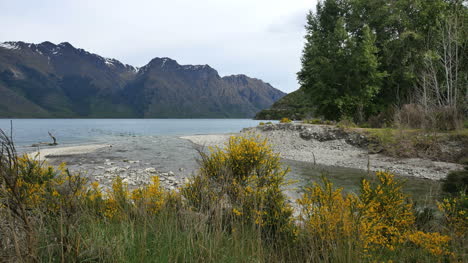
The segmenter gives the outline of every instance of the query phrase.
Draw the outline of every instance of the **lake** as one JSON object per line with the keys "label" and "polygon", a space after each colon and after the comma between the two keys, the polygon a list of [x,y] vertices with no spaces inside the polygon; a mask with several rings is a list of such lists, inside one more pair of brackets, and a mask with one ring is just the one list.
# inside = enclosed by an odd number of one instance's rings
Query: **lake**
{"label": "lake", "polygon": [[[36,150],[30,145],[40,142],[51,142],[48,131],[54,135],[61,146],[101,143],[110,143],[126,150],[109,157],[117,159],[132,158],[146,162],[163,171],[176,171],[182,168],[187,173],[194,173],[197,168],[197,153],[193,145],[189,142],[179,138],[179,136],[201,134],[213,134],[236,133],[244,128],[258,125],[260,121],[247,119],[13,119],[13,137],[20,152],[27,152]],[[315,165],[309,163],[287,160],[283,160],[285,164],[292,168],[288,178],[297,181],[289,193],[297,196],[297,190],[318,180],[324,172],[337,187],[343,187],[345,191],[357,192],[359,183],[362,177],[366,175],[365,171],[347,168]],[[415,196],[418,202],[430,203],[439,192],[440,184],[433,181],[409,177],[405,177],[406,182],[405,191]],[[0,119],[0,128],[10,132],[10,119]]]}
{"label": "lake", "polygon": [[[52,141],[47,132],[49,131],[55,136],[61,145],[76,144],[85,144],[99,142],[105,142],[113,139],[131,136],[156,136],[160,135],[165,136],[177,136],[201,134],[213,134],[232,133],[239,132],[242,128],[256,126],[260,121],[248,119],[13,119],[13,136],[15,141],[18,146],[24,146],[39,142],[43,142]],[[0,119],[0,129],[10,132],[10,119]]]}

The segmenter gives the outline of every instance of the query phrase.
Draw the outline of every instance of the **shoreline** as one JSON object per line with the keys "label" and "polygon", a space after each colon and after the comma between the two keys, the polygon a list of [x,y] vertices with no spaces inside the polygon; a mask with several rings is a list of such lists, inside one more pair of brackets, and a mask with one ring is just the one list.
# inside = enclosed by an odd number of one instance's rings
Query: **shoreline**
{"label": "shoreline", "polygon": [[70,146],[57,146],[42,148],[38,150],[34,148],[25,151],[31,158],[44,162],[48,165],[57,166],[64,162],[72,173],[81,173],[91,181],[96,181],[104,188],[108,188],[112,185],[112,181],[118,176],[122,178],[124,182],[128,184],[130,190],[150,183],[153,176],[159,176],[161,186],[168,190],[173,190],[184,183],[196,164],[193,153],[189,151],[193,146],[183,140],[175,137],[167,137],[143,136],[141,137],[130,137],[105,143],[101,143]]}
{"label": "shoreline", "polygon": [[[402,176],[408,176],[423,179],[439,180],[445,177],[449,171],[463,168],[460,164],[441,162],[418,158],[395,158],[379,154],[368,154],[367,150],[350,144],[349,140],[333,137],[334,127],[315,125],[293,124],[275,124],[246,128],[238,133],[216,134],[201,134],[173,137],[181,141],[177,147],[191,148],[184,142],[188,141],[195,145],[204,147],[215,146],[223,146],[232,135],[257,134],[267,139],[273,150],[279,154],[282,159],[339,167],[373,171],[386,170]],[[178,153],[185,153],[184,160],[177,160],[181,163],[172,163],[171,169],[158,162],[158,158],[168,159],[176,154],[170,147],[163,151],[157,150],[161,143],[154,143],[153,138],[132,138],[131,141],[124,141],[102,144],[91,144],[57,147],[49,147],[38,150],[28,151],[28,156],[56,165],[62,162],[68,163],[71,170],[84,171],[91,178],[97,179],[106,184],[114,177],[118,175],[126,179],[132,185],[147,182],[152,175],[172,176],[174,180],[170,180],[171,186],[175,186],[196,170],[193,169],[195,156],[182,151]],[[142,146],[147,150],[146,154],[141,153]],[[156,150],[158,151],[156,156],[152,156]],[[177,171],[176,175],[171,171]]]}
{"label": "shoreline", "polygon": [[[267,139],[274,151],[279,153],[281,158],[291,160],[319,164],[329,166],[334,166],[364,170],[377,171],[386,170],[402,176],[408,176],[422,179],[439,180],[445,178],[449,171],[463,169],[462,165],[454,163],[435,161],[418,158],[395,158],[380,154],[369,154],[368,151],[349,143],[349,140],[333,137],[333,133],[337,128],[319,125],[291,124],[277,124],[252,127],[243,129],[240,134],[257,134]],[[231,135],[223,134],[218,135],[198,135],[186,136],[180,137],[200,146],[222,146],[228,140]],[[304,135],[304,132],[310,136]]]}

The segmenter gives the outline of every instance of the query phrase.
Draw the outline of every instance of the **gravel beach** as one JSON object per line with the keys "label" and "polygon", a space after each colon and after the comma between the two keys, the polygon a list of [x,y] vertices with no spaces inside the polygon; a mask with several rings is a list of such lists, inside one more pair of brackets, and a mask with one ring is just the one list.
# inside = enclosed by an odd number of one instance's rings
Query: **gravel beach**
{"label": "gravel beach", "polygon": [[64,161],[71,171],[79,172],[107,187],[116,176],[121,176],[131,189],[149,183],[152,176],[159,176],[163,187],[170,189],[175,189],[186,181],[186,178],[196,173],[198,156],[196,148],[202,146],[223,146],[232,135],[245,134],[258,134],[267,139],[274,151],[279,153],[282,159],[335,167],[351,168],[364,170],[387,170],[402,176],[438,180],[444,178],[450,170],[462,169],[461,165],[415,158],[407,159],[398,159],[378,154],[368,154],[367,150],[358,146],[360,138],[337,133],[336,128],[318,125],[277,124],[247,128],[238,133],[212,135],[198,135],[177,137],[173,136],[152,136],[130,137],[123,140],[115,140],[105,144],[84,145],[64,147],[46,147],[40,150],[29,153],[32,157],[47,161],[50,165],[57,165]]}
{"label": "gravel beach", "polygon": [[[248,128],[244,129],[240,134],[245,134],[249,133],[258,134],[267,139],[274,150],[280,154],[281,158],[298,161],[309,162],[325,165],[360,169],[365,170],[369,169],[373,171],[386,170],[390,171],[399,175],[436,180],[444,178],[450,170],[463,169],[461,165],[453,163],[441,162],[417,158],[398,159],[379,154],[368,154],[367,150],[350,144],[348,138],[339,138],[334,134],[338,131],[334,127],[318,125],[296,124],[275,124]],[[230,135],[196,135],[181,137],[199,145],[210,146],[222,146],[228,139]]]}

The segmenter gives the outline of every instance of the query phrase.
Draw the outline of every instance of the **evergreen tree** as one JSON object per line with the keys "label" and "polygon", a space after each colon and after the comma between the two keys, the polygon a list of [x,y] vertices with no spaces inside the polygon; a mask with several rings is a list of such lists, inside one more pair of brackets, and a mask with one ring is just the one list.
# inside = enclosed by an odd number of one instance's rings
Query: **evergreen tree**
{"label": "evergreen tree", "polygon": [[375,36],[367,25],[364,25],[361,37],[354,37],[357,39],[352,42],[357,44],[353,48],[350,60],[349,67],[346,72],[349,76],[347,85],[350,89],[336,99],[341,115],[352,118],[356,121],[360,123],[364,122],[370,115],[376,112],[373,101],[376,95],[379,93],[385,73],[379,71],[379,64],[377,55],[378,50],[375,44]]}
{"label": "evergreen tree", "polygon": [[306,27],[307,32],[306,39],[306,44],[303,51],[302,64],[302,69],[298,74],[298,79],[302,87],[311,95],[311,99],[317,107],[317,112],[328,119],[335,119],[339,118],[339,112],[337,109],[336,98],[342,94],[345,88],[346,76],[342,72],[346,71],[349,54],[348,46],[349,42],[348,35],[345,29],[344,16],[344,5],[347,2],[332,0],[317,4],[317,11],[315,15],[311,12],[307,16],[308,23]]}

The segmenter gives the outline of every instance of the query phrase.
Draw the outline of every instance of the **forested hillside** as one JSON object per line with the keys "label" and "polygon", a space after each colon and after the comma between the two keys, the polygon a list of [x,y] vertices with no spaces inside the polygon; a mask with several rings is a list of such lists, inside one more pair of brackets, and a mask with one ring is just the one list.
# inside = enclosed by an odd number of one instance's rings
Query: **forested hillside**
{"label": "forested hillside", "polygon": [[303,88],[302,88],[290,93],[276,102],[269,108],[261,111],[256,114],[255,119],[268,120],[278,120],[284,117],[297,120],[298,119],[305,119],[314,116],[314,106],[312,102],[305,92]]}

